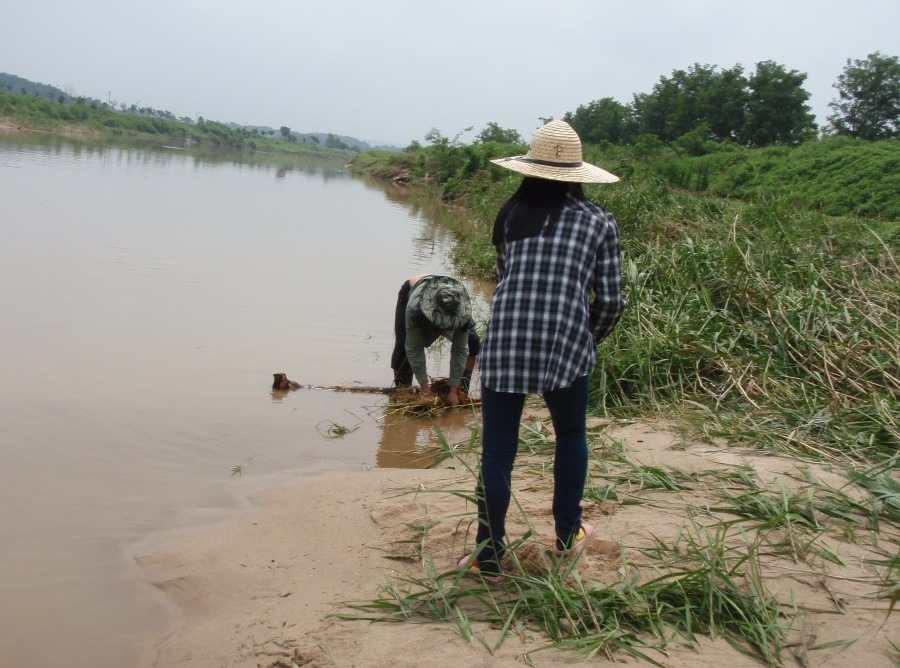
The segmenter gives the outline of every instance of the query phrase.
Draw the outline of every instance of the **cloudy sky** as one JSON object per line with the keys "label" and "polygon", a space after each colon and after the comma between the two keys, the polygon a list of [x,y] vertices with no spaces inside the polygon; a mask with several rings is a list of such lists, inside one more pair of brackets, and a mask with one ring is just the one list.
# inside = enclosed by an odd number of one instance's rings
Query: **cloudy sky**
{"label": "cloudy sky", "polygon": [[604,96],[629,104],[634,93],[649,92],[660,77],[698,63],[727,68],[740,63],[749,74],[761,60],[770,60],[808,75],[805,86],[818,121],[824,122],[836,93],[832,87],[848,59],[865,59],[869,54],[900,55],[900,0],[619,0],[316,0],[159,0],[149,3],[126,0],[23,0],[4,7],[0,47],[0,71],[86,96],[166,110],[180,116],[351,136],[373,143],[407,144],[435,128],[450,138],[472,125],[476,134],[489,122],[517,130],[528,140],[542,117],[557,117]]}

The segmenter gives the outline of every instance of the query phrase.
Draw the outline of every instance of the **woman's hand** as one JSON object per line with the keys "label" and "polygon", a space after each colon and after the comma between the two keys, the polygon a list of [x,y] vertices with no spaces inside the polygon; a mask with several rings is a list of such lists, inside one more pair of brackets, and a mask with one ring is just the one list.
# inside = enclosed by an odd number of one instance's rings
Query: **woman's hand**
{"label": "woman's hand", "polygon": [[454,387],[450,387],[448,393],[446,400],[447,404],[453,406],[457,406],[459,403],[458,388]]}

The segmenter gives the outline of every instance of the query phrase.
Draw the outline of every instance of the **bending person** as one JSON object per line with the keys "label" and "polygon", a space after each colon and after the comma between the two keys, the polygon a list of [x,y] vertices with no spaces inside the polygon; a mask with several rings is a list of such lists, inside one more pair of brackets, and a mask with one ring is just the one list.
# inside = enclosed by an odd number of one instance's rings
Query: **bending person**
{"label": "bending person", "polygon": [[395,344],[391,360],[395,386],[411,386],[414,375],[425,395],[431,392],[430,382],[427,370],[425,350],[442,336],[451,342],[448,404],[459,405],[458,389],[468,392],[472,373],[481,345],[471,314],[471,301],[465,286],[452,277],[436,275],[418,275],[404,282],[399,291],[395,313]]}

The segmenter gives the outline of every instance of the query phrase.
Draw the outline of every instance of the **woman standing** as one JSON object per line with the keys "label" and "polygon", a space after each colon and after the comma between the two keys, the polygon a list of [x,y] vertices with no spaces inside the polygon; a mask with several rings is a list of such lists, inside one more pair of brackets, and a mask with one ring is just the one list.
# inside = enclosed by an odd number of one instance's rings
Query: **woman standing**
{"label": "woman standing", "polygon": [[459,568],[479,572],[487,581],[500,582],[502,557],[505,549],[505,522],[511,496],[511,474],[518,446],[520,422],[527,393],[541,393],[551,414],[556,440],[553,504],[557,555],[580,551],[596,534],[593,526],[581,522],[581,503],[587,471],[586,417],[590,374],[597,360],[596,345],[613,330],[627,305],[621,294],[620,242],[618,226],[613,215],[584,197],[581,183],[613,183],[618,177],[582,160],[581,142],[575,131],[564,121],[552,121],[536,131],[527,155],[494,160],[497,165],[526,175],[520,187],[498,213],[491,238],[496,248],[498,282],[491,304],[490,319],[481,354],[483,428],[481,470],[477,491],[479,520],[476,551],[460,559]]}

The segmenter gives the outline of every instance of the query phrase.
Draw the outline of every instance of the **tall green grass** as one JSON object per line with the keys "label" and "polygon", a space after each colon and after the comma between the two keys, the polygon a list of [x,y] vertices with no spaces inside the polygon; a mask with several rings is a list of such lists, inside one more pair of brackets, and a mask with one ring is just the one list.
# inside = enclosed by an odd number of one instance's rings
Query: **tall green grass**
{"label": "tall green grass", "polygon": [[662,170],[671,184],[698,190],[707,190],[716,195],[753,200],[774,195],[788,199],[795,205],[837,216],[853,215],[894,220],[900,219],[900,141],[890,140],[872,142],[840,136],[805,143],[795,148],[775,147],[754,150],[733,148],[698,158],[684,158],[672,161]]}
{"label": "tall green grass", "polygon": [[[664,414],[687,418],[706,437],[811,456],[880,460],[900,448],[900,272],[896,250],[900,248],[900,223],[831,217],[793,205],[786,197],[746,202],[672,191],[660,180],[589,187],[588,195],[616,215],[622,233],[624,293],[630,304],[617,329],[599,347],[599,362],[592,378],[592,406],[598,414],[609,416]],[[474,201],[469,225],[459,232],[454,259],[463,272],[491,277],[494,257],[489,234],[497,208],[519,182],[516,176],[505,176]]]}
{"label": "tall green grass", "polygon": [[615,333],[599,347],[600,363],[593,379],[594,398],[602,412],[619,415],[651,410],[666,413],[700,411],[705,433],[755,445],[798,451],[817,456],[849,456],[865,459],[888,456],[900,446],[900,301],[897,261],[892,251],[900,237],[897,224],[875,225],[858,219],[833,219],[778,201],[748,204],[668,192],[660,187],[628,184],[601,193],[622,226],[625,292],[630,306]]}

